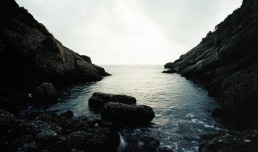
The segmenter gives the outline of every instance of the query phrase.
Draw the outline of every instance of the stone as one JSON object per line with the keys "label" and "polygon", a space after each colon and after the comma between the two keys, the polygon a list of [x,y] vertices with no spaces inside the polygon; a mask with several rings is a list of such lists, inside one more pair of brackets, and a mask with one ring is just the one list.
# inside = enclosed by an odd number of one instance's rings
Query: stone
{"label": "stone", "polygon": [[110,103],[106,103],[103,108],[101,114],[101,118],[120,123],[121,124],[138,124],[149,123],[155,116],[155,115],[152,108],[148,106],[144,105],[129,105],[121,103],[109,102]]}
{"label": "stone", "polygon": [[32,91],[31,95],[33,100],[36,102],[40,103],[44,102],[42,103],[55,103],[57,100],[58,94],[56,93],[58,93],[56,89],[55,89],[51,83],[43,82],[45,83],[43,83]]}
{"label": "stone", "polygon": [[58,141],[59,137],[57,133],[55,131],[51,130],[44,130],[40,132],[39,132],[36,136],[35,138],[42,143],[47,144],[45,143],[52,144],[53,144]]}
{"label": "stone", "polygon": [[88,102],[89,106],[92,108],[102,108],[105,103],[111,102],[115,102],[127,104],[136,104],[136,98],[130,96],[124,95],[110,94],[98,92],[95,92],[91,97]]}

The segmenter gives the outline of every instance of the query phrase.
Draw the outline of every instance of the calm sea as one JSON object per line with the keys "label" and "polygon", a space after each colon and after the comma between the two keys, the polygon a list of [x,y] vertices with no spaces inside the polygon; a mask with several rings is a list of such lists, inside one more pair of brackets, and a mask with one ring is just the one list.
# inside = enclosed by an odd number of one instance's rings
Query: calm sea
{"label": "calm sea", "polygon": [[121,132],[122,136],[126,137],[126,134],[143,134],[150,135],[159,140],[162,146],[167,147],[179,152],[184,151],[198,151],[198,141],[201,135],[217,131],[221,127],[217,120],[211,117],[211,111],[218,106],[214,98],[210,97],[205,89],[201,86],[184,78],[177,74],[168,74],[160,73],[164,70],[163,65],[151,65],[147,66],[123,65],[104,65],[105,70],[113,76],[105,77],[101,82],[88,83],[71,87],[61,91],[61,97],[58,103],[47,110],[60,110],[60,112],[71,110],[78,116],[85,115],[91,118],[96,118],[100,119],[100,114],[95,114],[89,110],[88,104],[88,100],[94,92],[99,92],[130,95],[136,97],[138,105],[147,105],[152,107],[155,113],[155,117],[153,121],[153,126],[147,128],[141,127],[133,129],[126,128]]}

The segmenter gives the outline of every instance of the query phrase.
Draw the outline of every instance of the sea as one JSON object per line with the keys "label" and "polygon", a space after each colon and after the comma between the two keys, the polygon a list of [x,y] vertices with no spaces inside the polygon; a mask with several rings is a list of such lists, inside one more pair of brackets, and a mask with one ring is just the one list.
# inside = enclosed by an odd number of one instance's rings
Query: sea
{"label": "sea", "polygon": [[134,128],[125,128],[119,132],[121,138],[126,144],[126,136],[131,135],[142,135],[151,136],[159,140],[161,147],[165,147],[176,152],[198,152],[198,142],[201,136],[205,134],[216,132],[220,129],[223,129],[217,119],[211,117],[212,110],[219,106],[216,98],[210,97],[204,87],[197,83],[186,79],[178,74],[171,74],[161,73],[165,70],[163,65],[102,65],[108,73],[112,74],[112,76],[106,76],[102,81],[82,84],[70,87],[60,91],[60,97],[57,104],[53,105],[46,110],[53,111],[64,112],[67,110],[72,110],[76,116],[86,116],[92,119],[101,119],[100,114],[92,111],[88,106],[88,100],[94,92],[99,92],[117,94],[122,94],[132,96],[137,99],[137,105],[147,105],[153,108],[156,117],[152,121],[152,125],[148,126],[141,126]]}

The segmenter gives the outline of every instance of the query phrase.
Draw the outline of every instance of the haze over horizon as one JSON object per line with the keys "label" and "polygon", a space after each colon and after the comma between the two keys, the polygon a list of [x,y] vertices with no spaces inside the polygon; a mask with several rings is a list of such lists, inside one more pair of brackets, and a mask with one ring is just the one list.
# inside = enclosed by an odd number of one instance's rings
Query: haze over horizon
{"label": "haze over horizon", "polygon": [[209,31],[213,31],[215,26],[225,19],[228,15],[241,6],[243,0],[236,0],[232,1],[226,0],[194,0],[190,1],[182,0],[164,0],[160,1],[150,0],[130,0],[113,0],[103,1],[97,0],[93,1],[87,0],[78,0],[74,1],[68,0],[15,0],[19,5],[24,7],[33,15],[36,20],[45,25],[48,30],[65,46],[78,53],[90,56],[94,64],[104,65],[109,64],[164,64],[176,60],[181,55],[187,52],[198,44],[201,40]]}

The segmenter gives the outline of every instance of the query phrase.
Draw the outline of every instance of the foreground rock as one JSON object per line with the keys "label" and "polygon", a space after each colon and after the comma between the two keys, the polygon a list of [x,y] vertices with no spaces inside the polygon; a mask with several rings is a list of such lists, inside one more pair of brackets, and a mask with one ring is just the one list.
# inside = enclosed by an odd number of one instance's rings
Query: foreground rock
{"label": "foreground rock", "polygon": [[214,134],[204,135],[200,140],[199,146],[199,150],[197,150],[201,152],[206,151],[229,151],[227,152],[234,151],[242,151],[253,152],[258,151],[258,145],[257,130],[248,130],[250,131],[240,132],[233,131],[229,132],[221,132]]}
{"label": "foreground rock", "polygon": [[52,112],[42,112],[30,113],[19,119],[16,118],[11,114],[3,110],[0,110],[0,136],[1,134],[0,143],[0,152],[19,151],[50,151],[59,152],[57,151],[69,152],[73,150],[82,151],[103,151],[114,152],[118,148],[119,142],[119,136],[116,130],[111,127],[110,123],[97,120],[90,120],[85,117],[81,117],[71,118],[72,114],[71,111],[58,115]]}
{"label": "foreground rock", "polygon": [[257,0],[243,0],[242,6],[230,15],[222,22],[216,26],[214,32],[208,32],[205,38],[194,48],[185,54],[180,56],[178,60],[166,64],[165,67],[174,70],[178,69],[178,73],[187,78],[200,81],[208,90],[211,96],[218,96],[222,102],[222,111],[221,115],[229,127],[241,129],[256,129],[258,125],[257,117],[253,117],[258,115],[257,80],[257,52],[258,48],[257,37]]}
{"label": "foreground rock", "polygon": [[105,104],[102,110],[101,115],[102,119],[105,119],[110,121],[117,122],[121,124],[138,124],[149,123],[155,116],[155,115],[152,108],[148,106],[142,105],[128,105],[120,103],[108,102],[110,103]]}
{"label": "foreground rock", "polygon": [[101,108],[103,107],[105,103],[112,102],[122,103],[127,104],[136,104],[136,98],[129,96],[125,95],[109,94],[97,92],[95,92],[89,100],[88,103],[91,108]]}

